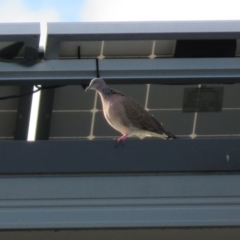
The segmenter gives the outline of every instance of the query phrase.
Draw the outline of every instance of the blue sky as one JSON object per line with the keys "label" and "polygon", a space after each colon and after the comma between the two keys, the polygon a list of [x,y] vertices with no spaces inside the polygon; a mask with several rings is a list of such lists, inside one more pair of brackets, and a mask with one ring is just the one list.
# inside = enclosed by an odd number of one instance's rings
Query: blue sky
{"label": "blue sky", "polygon": [[78,9],[84,8],[84,4],[86,3],[86,0],[71,0],[65,1],[67,0],[41,0],[35,1],[37,0],[23,0],[24,4],[30,9],[35,12],[39,11],[41,9],[45,9],[49,8],[54,9],[59,13],[61,21],[79,21],[80,19],[78,11]]}

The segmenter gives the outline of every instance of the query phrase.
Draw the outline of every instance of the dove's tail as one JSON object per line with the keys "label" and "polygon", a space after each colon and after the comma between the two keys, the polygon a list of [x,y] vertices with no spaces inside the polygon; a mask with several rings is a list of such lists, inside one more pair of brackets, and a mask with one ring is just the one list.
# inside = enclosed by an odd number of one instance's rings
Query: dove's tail
{"label": "dove's tail", "polygon": [[164,132],[167,136],[166,135],[166,139],[177,139],[177,137],[169,132],[165,131]]}

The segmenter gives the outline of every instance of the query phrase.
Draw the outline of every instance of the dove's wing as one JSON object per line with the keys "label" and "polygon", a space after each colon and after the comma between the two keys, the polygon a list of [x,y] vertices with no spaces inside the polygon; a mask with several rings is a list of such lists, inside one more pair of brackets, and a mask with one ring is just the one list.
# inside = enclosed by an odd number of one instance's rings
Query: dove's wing
{"label": "dove's wing", "polygon": [[124,107],[126,115],[129,120],[133,126],[138,128],[141,130],[143,130],[160,134],[165,134],[170,138],[176,138],[174,135],[166,131],[163,127],[161,123],[150,114],[137,102],[133,99],[129,97],[125,96],[123,102]]}

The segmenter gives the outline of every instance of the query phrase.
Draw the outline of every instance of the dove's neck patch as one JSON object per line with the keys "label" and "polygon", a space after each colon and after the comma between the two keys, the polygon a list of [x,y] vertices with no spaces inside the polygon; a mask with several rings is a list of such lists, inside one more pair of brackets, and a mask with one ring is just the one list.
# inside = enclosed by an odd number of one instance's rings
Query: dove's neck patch
{"label": "dove's neck patch", "polygon": [[116,94],[116,91],[112,90],[114,89],[108,88],[103,88],[102,91],[103,94],[108,95]]}

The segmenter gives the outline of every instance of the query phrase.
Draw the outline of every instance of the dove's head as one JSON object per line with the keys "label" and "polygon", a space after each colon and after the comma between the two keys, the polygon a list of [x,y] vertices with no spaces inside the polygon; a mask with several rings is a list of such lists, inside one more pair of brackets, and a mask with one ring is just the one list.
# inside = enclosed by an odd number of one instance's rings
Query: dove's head
{"label": "dove's head", "polygon": [[87,90],[91,89],[95,90],[99,90],[99,91],[106,86],[106,85],[105,81],[101,78],[96,78],[92,79],[89,85],[85,90],[87,93]]}

